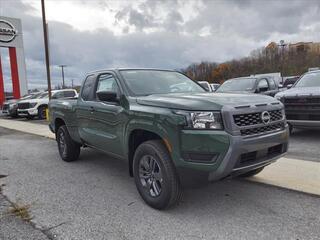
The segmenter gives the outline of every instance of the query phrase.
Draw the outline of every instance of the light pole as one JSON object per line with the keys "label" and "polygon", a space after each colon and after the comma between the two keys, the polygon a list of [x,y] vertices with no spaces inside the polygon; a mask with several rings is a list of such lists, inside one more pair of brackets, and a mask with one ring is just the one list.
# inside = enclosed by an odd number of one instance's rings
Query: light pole
{"label": "light pole", "polygon": [[284,40],[280,40],[280,44],[277,45],[280,47],[281,47],[281,75],[282,85],[283,83],[283,74],[282,76],[283,72],[284,58],[284,48],[287,44],[286,45]]}
{"label": "light pole", "polygon": [[47,78],[48,90],[49,100],[51,97],[51,86],[50,69],[49,55],[48,38],[47,25],[46,20],[45,9],[45,5],[44,0],[41,0],[42,15],[43,27],[44,36],[45,54],[45,58],[46,66]]}
{"label": "light pole", "polygon": [[67,65],[59,65],[60,68],[61,66],[62,80],[63,82],[62,87],[64,90],[65,86],[64,73],[64,67],[67,67]]}

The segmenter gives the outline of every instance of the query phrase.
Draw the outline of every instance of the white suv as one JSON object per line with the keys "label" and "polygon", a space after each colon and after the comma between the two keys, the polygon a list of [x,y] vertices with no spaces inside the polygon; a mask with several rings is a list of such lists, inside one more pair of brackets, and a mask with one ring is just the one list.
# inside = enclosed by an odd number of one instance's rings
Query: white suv
{"label": "white suv", "polygon": [[[25,117],[29,119],[33,119],[34,117],[38,116],[39,119],[45,119],[46,117],[46,110],[48,107],[49,100],[48,96],[48,92],[44,92],[36,98],[34,99],[28,99],[21,101],[19,101],[18,106],[18,115],[22,117]],[[62,90],[53,90],[52,93],[52,99],[65,98],[73,98],[78,96],[76,90],[72,89],[64,89]]]}

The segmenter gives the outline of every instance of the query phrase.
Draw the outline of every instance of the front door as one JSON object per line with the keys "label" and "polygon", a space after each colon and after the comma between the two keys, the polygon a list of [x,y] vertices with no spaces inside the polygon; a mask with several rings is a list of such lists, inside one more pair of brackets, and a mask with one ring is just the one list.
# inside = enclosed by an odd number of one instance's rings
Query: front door
{"label": "front door", "polygon": [[[90,127],[93,131],[95,135],[93,144],[97,148],[107,152],[112,153],[119,156],[123,156],[123,131],[126,120],[126,115],[123,108],[119,102],[105,102],[99,101],[95,93],[95,99],[91,105],[93,113],[92,112]],[[115,76],[111,73],[103,73],[98,76],[97,79],[96,89],[95,92],[100,91],[107,91],[116,92],[119,97],[120,95],[120,91],[118,83]]]}

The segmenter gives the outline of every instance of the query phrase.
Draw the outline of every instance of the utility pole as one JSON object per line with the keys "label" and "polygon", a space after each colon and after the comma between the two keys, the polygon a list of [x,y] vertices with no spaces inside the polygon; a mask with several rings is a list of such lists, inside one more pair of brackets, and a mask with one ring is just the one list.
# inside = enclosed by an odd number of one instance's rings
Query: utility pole
{"label": "utility pole", "polygon": [[284,40],[280,40],[280,44],[277,45],[280,47],[281,47],[281,75],[282,85],[283,83],[283,74],[284,58],[284,49],[287,44],[285,44]]}
{"label": "utility pole", "polygon": [[60,68],[61,66],[62,80],[62,87],[64,90],[65,86],[64,73],[64,67],[67,67],[67,65],[59,65]]}
{"label": "utility pole", "polygon": [[74,79],[71,80],[72,88],[74,87]]}
{"label": "utility pole", "polygon": [[48,35],[46,19],[45,10],[45,5],[44,0],[41,0],[42,13],[43,29],[44,37],[45,55],[46,69],[47,75],[47,79],[48,91],[49,99],[51,99],[51,86],[50,69],[49,53],[48,40]]}

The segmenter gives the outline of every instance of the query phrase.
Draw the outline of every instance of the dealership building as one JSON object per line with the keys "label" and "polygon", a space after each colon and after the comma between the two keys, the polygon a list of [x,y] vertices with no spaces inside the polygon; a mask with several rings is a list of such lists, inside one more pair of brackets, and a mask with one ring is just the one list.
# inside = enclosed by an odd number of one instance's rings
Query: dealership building
{"label": "dealership building", "polygon": [[[19,19],[0,16],[0,48],[7,48],[9,52],[9,58],[11,74],[12,86],[13,97],[17,99],[24,95],[28,92],[26,73],[26,68],[23,43],[23,38],[21,20]],[[5,100],[5,91],[3,71],[3,64],[4,58],[1,58],[1,51],[0,54],[0,107]]]}

